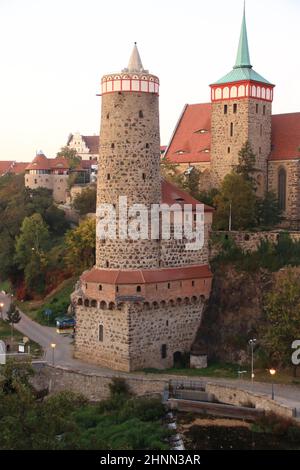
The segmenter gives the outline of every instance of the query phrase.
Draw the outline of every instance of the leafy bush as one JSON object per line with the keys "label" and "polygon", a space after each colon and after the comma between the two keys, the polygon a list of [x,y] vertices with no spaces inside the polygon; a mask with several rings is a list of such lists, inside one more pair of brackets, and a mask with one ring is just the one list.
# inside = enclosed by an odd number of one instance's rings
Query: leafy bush
{"label": "leafy bush", "polygon": [[285,435],[292,426],[293,424],[293,419],[280,416],[273,412],[270,412],[257,418],[255,425],[257,432],[267,433],[279,436]]}
{"label": "leafy bush", "polygon": [[111,383],[109,384],[110,394],[111,392],[111,397],[122,395],[126,396],[130,396],[130,393],[128,385],[124,378],[117,377],[113,377]]}

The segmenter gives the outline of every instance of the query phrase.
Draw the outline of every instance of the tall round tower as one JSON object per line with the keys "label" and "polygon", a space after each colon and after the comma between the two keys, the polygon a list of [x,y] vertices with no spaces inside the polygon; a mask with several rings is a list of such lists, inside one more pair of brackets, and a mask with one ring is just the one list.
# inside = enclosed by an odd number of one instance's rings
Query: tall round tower
{"label": "tall round tower", "polygon": [[[159,79],[144,69],[135,43],[130,59],[128,67],[120,73],[105,75],[102,79],[102,104],[101,119],[97,206],[101,204],[114,204],[118,216],[119,198],[126,196],[128,205],[137,204],[144,204],[149,210],[152,204],[157,204],[161,203],[160,156],[159,110],[158,96],[159,88]],[[97,256],[96,267],[101,268],[121,269],[128,268],[136,269],[143,268],[154,268],[158,266],[159,246],[157,240],[133,240],[125,237],[120,244],[119,233],[117,229],[116,239],[97,240]]]}
{"label": "tall round tower", "polygon": [[[99,160],[97,214],[96,266],[82,274],[72,298],[76,314],[75,357],[102,366],[125,371],[137,370],[149,367],[163,368],[172,366],[183,353],[190,350],[200,322],[205,301],[210,293],[212,275],[209,268],[207,243],[196,251],[186,249],[186,239],[164,238],[163,229],[152,238],[149,233],[153,228],[150,209],[163,203],[168,207],[174,204],[178,210],[186,203],[193,209],[195,221],[197,201],[160,177],[160,150],[158,97],[159,79],[145,71],[135,44],[127,69],[118,74],[105,75],[102,80],[102,107]],[[102,233],[99,227],[104,228],[108,203],[111,211],[115,205],[116,237]],[[212,209],[205,208],[205,233],[209,233],[212,217]],[[129,226],[136,226],[137,239],[125,230],[120,230],[120,219]],[[119,207],[120,199],[126,197],[128,209],[137,204],[132,213]],[[139,223],[137,212],[144,212]]]}

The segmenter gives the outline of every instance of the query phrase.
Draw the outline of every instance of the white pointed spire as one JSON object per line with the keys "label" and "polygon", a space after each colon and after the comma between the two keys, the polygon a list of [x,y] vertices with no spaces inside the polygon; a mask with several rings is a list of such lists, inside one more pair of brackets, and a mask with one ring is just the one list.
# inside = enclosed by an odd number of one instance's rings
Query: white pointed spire
{"label": "white pointed spire", "polygon": [[143,67],[143,66],[139,52],[137,47],[137,43],[135,41],[134,45],[130,58],[129,63],[127,69],[123,70],[126,71],[130,73],[140,73],[147,72]]}

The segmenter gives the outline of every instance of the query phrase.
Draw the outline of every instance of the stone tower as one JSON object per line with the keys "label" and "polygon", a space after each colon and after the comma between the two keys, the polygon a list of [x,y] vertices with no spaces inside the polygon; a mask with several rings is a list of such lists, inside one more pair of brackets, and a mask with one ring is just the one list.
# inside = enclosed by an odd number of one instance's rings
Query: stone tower
{"label": "stone tower", "polygon": [[253,70],[250,60],[247,33],[245,11],[245,7],[243,17],[236,62],[233,70],[215,83],[211,85],[212,117],[211,131],[212,135],[211,152],[211,164],[212,184],[217,187],[226,175],[238,164],[238,153],[248,139],[256,156],[256,175],[259,193],[263,193],[267,186],[267,163],[271,150],[271,121],[273,94],[274,86]]}
{"label": "stone tower", "polygon": [[[212,276],[208,264],[208,234],[212,219],[212,209],[206,206],[204,215],[205,229],[205,246],[198,250],[186,250],[186,239],[161,239],[160,230],[156,238],[132,239],[124,236],[123,230],[118,230],[114,239],[96,235],[96,266],[82,275],[71,298],[76,311],[75,357],[96,364],[118,370],[128,371],[150,367],[161,368],[169,367],[185,352],[190,351],[201,321],[204,304],[210,293]],[[116,221],[120,222],[122,208],[119,207],[119,198],[126,196],[128,207],[134,204],[144,204],[147,209],[162,202],[169,205],[189,203],[195,212],[197,201],[171,184],[161,180],[160,164],[159,110],[158,103],[159,79],[144,69],[135,43],[128,67],[120,73],[105,75],[102,79],[102,105],[97,200],[97,220],[98,226],[105,217],[99,210],[106,203],[116,208]]]}
{"label": "stone tower", "polygon": [[[97,205],[104,203],[114,204],[117,208],[120,196],[127,196],[128,206],[135,204],[145,204],[149,210],[152,204],[161,204],[160,161],[159,105],[158,101],[159,79],[144,69],[135,43],[128,67],[119,74],[106,75],[102,79],[102,103],[100,141],[100,151],[97,199]],[[119,269],[157,268],[159,264],[159,245],[156,240],[132,240],[124,239],[120,242],[119,233],[116,240],[97,240],[97,267]]]}

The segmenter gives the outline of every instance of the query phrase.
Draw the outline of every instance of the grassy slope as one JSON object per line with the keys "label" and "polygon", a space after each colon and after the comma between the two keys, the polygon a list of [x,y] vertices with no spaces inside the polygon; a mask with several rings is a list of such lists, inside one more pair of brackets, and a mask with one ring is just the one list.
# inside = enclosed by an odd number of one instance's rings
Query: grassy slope
{"label": "grassy slope", "polygon": [[[0,319],[0,339],[6,341],[4,340],[9,340],[10,342],[11,336],[11,328],[9,324],[5,321]],[[36,343],[32,341],[26,344],[29,344],[30,346],[31,354],[33,354],[33,356],[38,357],[42,355],[42,350],[40,346]],[[16,330],[15,328],[13,336],[14,340],[14,345],[17,346],[17,343],[22,342],[23,340],[24,335]],[[26,346],[26,351],[27,349],[27,345]]]}
{"label": "grassy slope", "polygon": [[[53,317],[66,314],[60,306],[67,305],[70,301],[70,295],[73,291],[76,278],[72,278],[65,281],[57,288],[51,293],[46,296],[43,300],[33,301],[17,302],[20,309],[25,313],[31,318],[41,324],[47,325],[48,323],[46,318],[42,315],[42,311],[48,308],[52,309],[54,313]],[[53,320],[52,322],[49,324],[53,324]]]}

